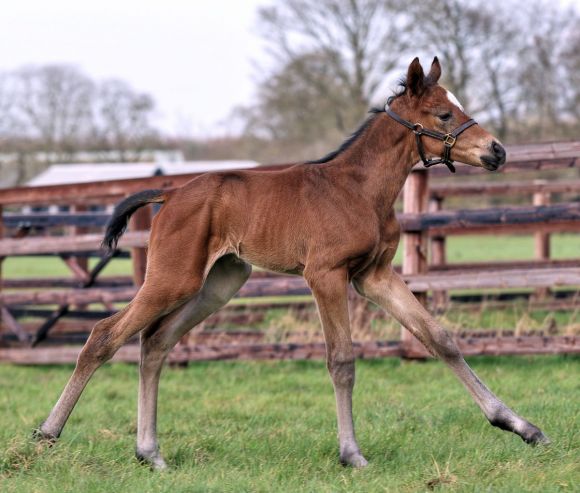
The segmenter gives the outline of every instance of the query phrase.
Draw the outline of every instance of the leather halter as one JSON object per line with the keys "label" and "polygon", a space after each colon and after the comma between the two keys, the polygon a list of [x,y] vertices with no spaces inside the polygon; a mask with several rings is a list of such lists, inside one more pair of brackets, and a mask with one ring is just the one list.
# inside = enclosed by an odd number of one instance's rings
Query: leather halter
{"label": "leather halter", "polygon": [[[467,129],[472,126],[477,124],[476,120],[470,119],[456,128],[450,133],[444,134],[434,130],[426,129],[419,123],[412,123],[404,119],[390,109],[387,103],[385,106],[385,112],[393,119],[409,129],[414,133],[419,154],[425,167],[430,167],[442,163],[446,165],[453,174],[456,170],[451,159],[451,150],[455,144],[458,136]],[[444,152],[442,157],[437,159],[426,159],[421,136],[424,135],[444,142]]]}

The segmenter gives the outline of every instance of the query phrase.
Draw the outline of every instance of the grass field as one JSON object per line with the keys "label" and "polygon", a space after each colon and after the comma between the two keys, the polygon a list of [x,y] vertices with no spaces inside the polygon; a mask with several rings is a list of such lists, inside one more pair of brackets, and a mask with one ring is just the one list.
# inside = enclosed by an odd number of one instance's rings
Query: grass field
{"label": "grass field", "polygon": [[162,378],[159,427],[161,446],[171,470],[155,474],[133,459],[136,412],[137,367],[126,365],[107,365],[94,376],[57,445],[50,449],[40,448],[28,439],[31,431],[46,415],[70,373],[71,367],[32,368],[0,365],[0,491],[5,492],[223,492],[320,492],[349,491],[366,492],[463,491],[524,492],[578,491],[580,483],[580,357],[527,357],[477,358],[470,361],[475,369],[510,406],[543,428],[554,442],[548,447],[530,448],[517,437],[489,426],[466,392],[442,364],[432,361],[425,363],[405,363],[398,360],[359,361],[354,402],[359,442],[371,465],[362,471],[345,468],[338,464],[333,393],[322,362],[265,362],[196,364],[184,369],[166,369]]}

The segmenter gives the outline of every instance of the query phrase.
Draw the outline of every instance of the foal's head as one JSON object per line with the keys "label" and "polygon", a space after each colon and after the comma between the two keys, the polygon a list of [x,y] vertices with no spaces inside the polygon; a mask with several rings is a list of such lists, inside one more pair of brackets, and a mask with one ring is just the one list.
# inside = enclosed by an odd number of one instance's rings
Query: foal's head
{"label": "foal's head", "polygon": [[[438,84],[441,73],[441,66],[436,56],[432,63],[429,73],[425,75],[418,58],[415,58],[409,66],[403,93],[391,99],[389,107],[404,119],[427,130],[433,130],[442,134],[448,134],[470,120],[456,97],[450,92]],[[506,155],[504,148],[497,139],[478,125],[474,125],[461,132],[451,150],[451,159],[459,161],[470,165],[482,167],[488,170],[495,171],[505,163]],[[424,135],[421,139],[425,155],[429,158],[443,156],[445,148],[442,141]]]}

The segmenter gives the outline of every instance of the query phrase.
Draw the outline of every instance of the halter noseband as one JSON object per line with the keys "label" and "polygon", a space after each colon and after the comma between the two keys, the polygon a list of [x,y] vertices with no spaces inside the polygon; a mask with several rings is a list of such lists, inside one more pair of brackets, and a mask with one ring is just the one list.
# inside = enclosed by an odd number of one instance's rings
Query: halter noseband
{"label": "halter noseband", "polygon": [[[445,134],[432,130],[424,128],[422,124],[418,123],[412,123],[404,119],[390,109],[387,103],[385,107],[385,112],[393,119],[409,129],[414,133],[419,154],[426,168],[442,163],[446,165],[453,174],[456,170],[453,165],[453,161],[450,156],[452,147],[454,146],[458,136],[467,129],[472,126],[477,124],[476,120],[470,119],[453,130],[452,132]],[[442,157],[437,159],[427,159],[425,155],[421,137],[423,135],[443,141],[444,145],[444,152]]]}

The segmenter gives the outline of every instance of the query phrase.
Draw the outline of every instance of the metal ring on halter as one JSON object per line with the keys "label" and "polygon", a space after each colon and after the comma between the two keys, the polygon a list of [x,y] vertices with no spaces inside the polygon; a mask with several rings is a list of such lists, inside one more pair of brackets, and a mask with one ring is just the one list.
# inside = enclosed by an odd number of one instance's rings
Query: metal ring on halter
{"label": "metal ring on halter", "polygon": [[418,123],[415,123],[413,126],[413,132],[415,132],[417,134],[421,134],[424,128],[422,124]]}
{"label": "metal ring on halter", "polygon": [[456,142],[456,137],[455,137],[450,134],[447,134],[445,135],[444,144],[449,147],[453,147]]}

